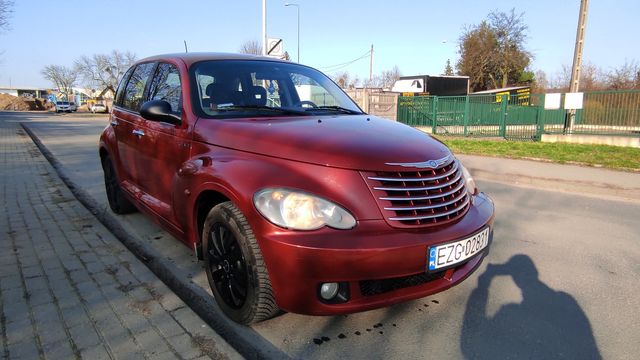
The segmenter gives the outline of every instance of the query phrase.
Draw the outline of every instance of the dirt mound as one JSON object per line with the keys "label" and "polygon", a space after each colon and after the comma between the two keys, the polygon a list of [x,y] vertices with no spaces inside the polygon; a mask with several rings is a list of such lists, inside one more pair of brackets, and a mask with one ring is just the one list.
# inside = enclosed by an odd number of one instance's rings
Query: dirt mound
{"label": "dirt mound", "polygon": [[31,110],[46,110],[47,105],[43,99],[38,99],[18,97],[7,94],[0,94],[0,110],[28,111]]}

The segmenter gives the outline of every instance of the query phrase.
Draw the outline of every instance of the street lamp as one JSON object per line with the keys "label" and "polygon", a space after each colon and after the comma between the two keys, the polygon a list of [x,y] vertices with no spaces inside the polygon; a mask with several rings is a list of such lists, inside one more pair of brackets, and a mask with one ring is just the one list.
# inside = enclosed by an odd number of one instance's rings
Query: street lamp
{"label": "street lamp", "polygon": [[293,3],[285,3],[284,5],[288,7],[289,6],[295,6],[297,11],[297,62],[300,63],[300,15],[299,8],[300,8],[299,4]]}

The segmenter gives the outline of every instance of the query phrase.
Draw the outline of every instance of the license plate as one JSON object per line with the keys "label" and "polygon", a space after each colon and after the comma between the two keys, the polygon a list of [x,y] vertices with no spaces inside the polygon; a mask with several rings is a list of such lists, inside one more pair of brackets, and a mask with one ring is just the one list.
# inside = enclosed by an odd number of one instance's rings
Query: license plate
{"label": "license plate", "polygon": [[431,271],[455,265],[463,262],[481,252],[489,244],[489,226],[478,233],[468,238],[450,243],[434,246],[429,248],[429,253],[428,270]]}

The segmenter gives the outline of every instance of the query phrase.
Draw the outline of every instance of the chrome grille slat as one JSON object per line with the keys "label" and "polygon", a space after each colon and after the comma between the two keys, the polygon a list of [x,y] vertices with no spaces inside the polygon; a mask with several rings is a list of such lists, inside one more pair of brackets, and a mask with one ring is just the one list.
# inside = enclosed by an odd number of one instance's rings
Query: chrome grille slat
{"label": "chrome grille slat", "polygon": [[[450,185],[456,182],[461,178],[462,174],[460,171],[457,176],[453,179],[448,181],[448,182],[432,186],[424,187],[418,187],[420,188],[414,187],[396,188],[378,187],[374,187],[375,190],[392,191],[418,191],[433,190],[437,190]],[[422,181],[428,181],[423,179]]]}
{"label": "chrome grille slat", "polygon": [[372,180],[395,182],[401,181],[403,182],[410,181],[408,182],[427,181],[433,181],[448,177],[454,173],[458,170],[458,163],[456,160],[453,167],[447,173],[432,177],[410,178],[395,178],[373,177],[367,177]]}
{"label": "chrome grille slat", "polygon": [[432,219],[450,215],[455,213],[466,207],[469,203],[469,201],[468,196],[467,198],[463,204],[459,207],[453,210],[447,211],[447,212],[430,215],[419,216],[407,217],[393,217],[389,218],[390,220],[397,221],[421,220]]}
{"label": "chrome grille slat", "polygon": [[363,176],[376,198],[379,207],[388,223],[395,227],[426,227],[439,225],[457,221],[463,217],[471,206],[471,197],[467,192],[462,167],[456,159],[437,168],[425,170],[412,170],[403,169],[396,171],[362,172]]}
{"label": "chrome grille slat", "polygon": [[411,206],[407,207],[385,207],[384,210],[397,211],[402,211],[423,210],[427,210],[434,209],[451,205],[461,200],[466,196],[466,192],[463,192],[456,197],[452,200],[442,203],[438,203],[434,205]]}
{"label": "chrome grille slat", "polygon": [[460,182],[458,186],[454,189],[448,192],[442,193],[438,193],[433,195],[425,196],[418,196],[410,197],[412,196],[398,197],[380,197],[381,200],[394,201],[402,201],[406,200],[411,201],[418,201],[435,199],[450,195],[464,188],[464,182]]}

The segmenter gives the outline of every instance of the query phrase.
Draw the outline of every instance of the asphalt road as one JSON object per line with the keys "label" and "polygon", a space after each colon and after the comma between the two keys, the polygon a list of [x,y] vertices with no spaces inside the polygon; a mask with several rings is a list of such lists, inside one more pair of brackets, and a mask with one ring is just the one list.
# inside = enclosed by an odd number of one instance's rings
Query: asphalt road
{"label": "asphalt road", "polygon": [[[625,202],[507,185],[478,179],[479,187],[494,199],[497,210],[494,239],[491,251],[481,268],[462,284],[441,294],[387,308],[345,316],[319,317],[285,314],[240,331],[254,332],[293,358],[429,358],[448,359],[471,358],[477,359],[510,358],[579,358],[636,359],[640,348],[640,288],[637,283],[640,275],[640,203],[629,201]],[[108,123],[106,116],[49,115],[1,112],[0,121],[19,121],[29,127],[62,164],[67,175],[107,209],[97,151],[98,134]],[[196,262],[192,252],[140,214],[121,217],[126,228],[170,259],[186,282],[192,281],[210,292],[201,265]]]}

